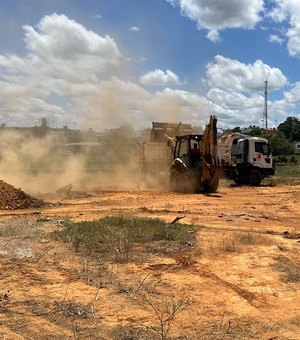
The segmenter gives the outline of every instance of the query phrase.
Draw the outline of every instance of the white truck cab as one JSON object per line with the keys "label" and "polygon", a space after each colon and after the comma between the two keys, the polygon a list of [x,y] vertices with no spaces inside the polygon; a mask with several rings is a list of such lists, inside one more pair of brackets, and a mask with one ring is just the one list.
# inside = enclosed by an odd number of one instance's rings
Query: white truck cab
{"label": "white truck cab", "polygon": [[250,137],[252,138],[240,139],[237,141],[236,158],[236,163],[248,162],[255,167],[264,168],[271,168],[272,166],[271,162],[272,158],[270,149],[267,141],[264,139],[256,137]]}
{"label": "white truck cab", "polygon": [[274,175],[275,171],[271,151],[267,140],[263,138],[234,134],[222,136],[219,141],[219,159],[224,174],[227,178],[232,179],[238,184],[260,185],[262,179],[271,175]]}

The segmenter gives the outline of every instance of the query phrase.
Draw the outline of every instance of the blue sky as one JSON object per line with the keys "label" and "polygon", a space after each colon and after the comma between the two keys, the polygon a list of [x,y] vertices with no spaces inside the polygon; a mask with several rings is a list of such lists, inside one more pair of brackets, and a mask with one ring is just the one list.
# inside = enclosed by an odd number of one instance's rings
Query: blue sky
{"label": "blue sky", "polygon": [[12,126],[31,126],[39,123],[42,117],[46,117],[53,127],[67,126],[81,128],[93,128],[99,131],[129,123],[138,129],[150,127],[152,121],[181,122],[203,125],[207,122],[210,114],[217,114],[219,127],[262,125],[264,105],[264,80],[268,79],[269,91],[268,111],[270,127],[276,126],[290,116],[300,117],[300,2],[295,0],[88,0],[0,0],[0,27],[2,34],[0,42],[0,122]]}

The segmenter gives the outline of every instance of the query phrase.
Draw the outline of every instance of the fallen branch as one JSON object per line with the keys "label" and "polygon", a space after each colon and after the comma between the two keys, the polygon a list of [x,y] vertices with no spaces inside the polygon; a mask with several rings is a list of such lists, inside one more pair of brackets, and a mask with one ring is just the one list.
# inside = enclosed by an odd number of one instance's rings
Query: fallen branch
{"label": "fallen branch", "polygon": [[178,216],[169,224],[173,224],[185,217],[186,216]]}

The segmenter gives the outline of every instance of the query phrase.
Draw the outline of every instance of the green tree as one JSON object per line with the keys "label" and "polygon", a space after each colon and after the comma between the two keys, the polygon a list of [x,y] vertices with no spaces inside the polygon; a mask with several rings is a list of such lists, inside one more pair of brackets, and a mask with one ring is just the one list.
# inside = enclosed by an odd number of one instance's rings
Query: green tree
{"label": "green tree", "polygon": [[241,132],[241,128],[238,126],[236,127],[234,127],[231,131],[235,133],[240,133]]}
{"label": "green tree", "polygon": [[251,136],[261,136],[262,134],[262,129],[260,127],[253,125],[252,127],[250,124],[250,130],[251,128],[250,135]]}
{"label": "green tree", "polygon": [[300,121],[298,118],[294,117],[288,117],[285,121],[278,126],[278,130],[282,132],[285,136],[285,137],[291,141],[300,141]]}
{"label": "green tree", "polygon": [[41,118],[41,123],[40,127],[45,128],[45,129],[49,127],[48,121],[46,117],[42,117],[44,118]]}
{"label": "green tree", "polygon": [[294,153],[293,148],[289,141],[286,137],[281,131],[278,131],[270,137],[269,138],[269,142],[272,149],[272,152],[274,156],[281,155],[290,155]]}
{"label": "green tree", "polygon": [[39,126],[35,126],[33,132],[35,136],[43,138],[48,132],[49,128],[48,121],[46,117],[42,117],[44,118],[41,118],[41,125]]}

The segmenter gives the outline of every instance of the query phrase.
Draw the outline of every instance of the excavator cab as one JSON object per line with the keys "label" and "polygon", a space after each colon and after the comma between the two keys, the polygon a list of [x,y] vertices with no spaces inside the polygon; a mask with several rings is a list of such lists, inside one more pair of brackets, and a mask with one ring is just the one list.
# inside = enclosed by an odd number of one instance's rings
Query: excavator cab
{"label": "excavator cab", "polygon": [[188,167],[197,168],[197,166],[199,166],[201,154],[201,140],[203,139],[203,135],[187,135],[183,136],[180,136],[176,138],[176,143],[174,151],[174,155],[173,157],[174,159],[178,158],[182,160]]}
{"label": "excavator cab", "polygon": [[185,192],[214,192],[217,190],[219,182],[219,168],[217,154],[217,140],[216,117],[211,115],[210,119],[210,123],[207,125],[203,135],[191,135],[177,136],[173,156],[173,160],[170,171],[170,185],[172,191]]}

